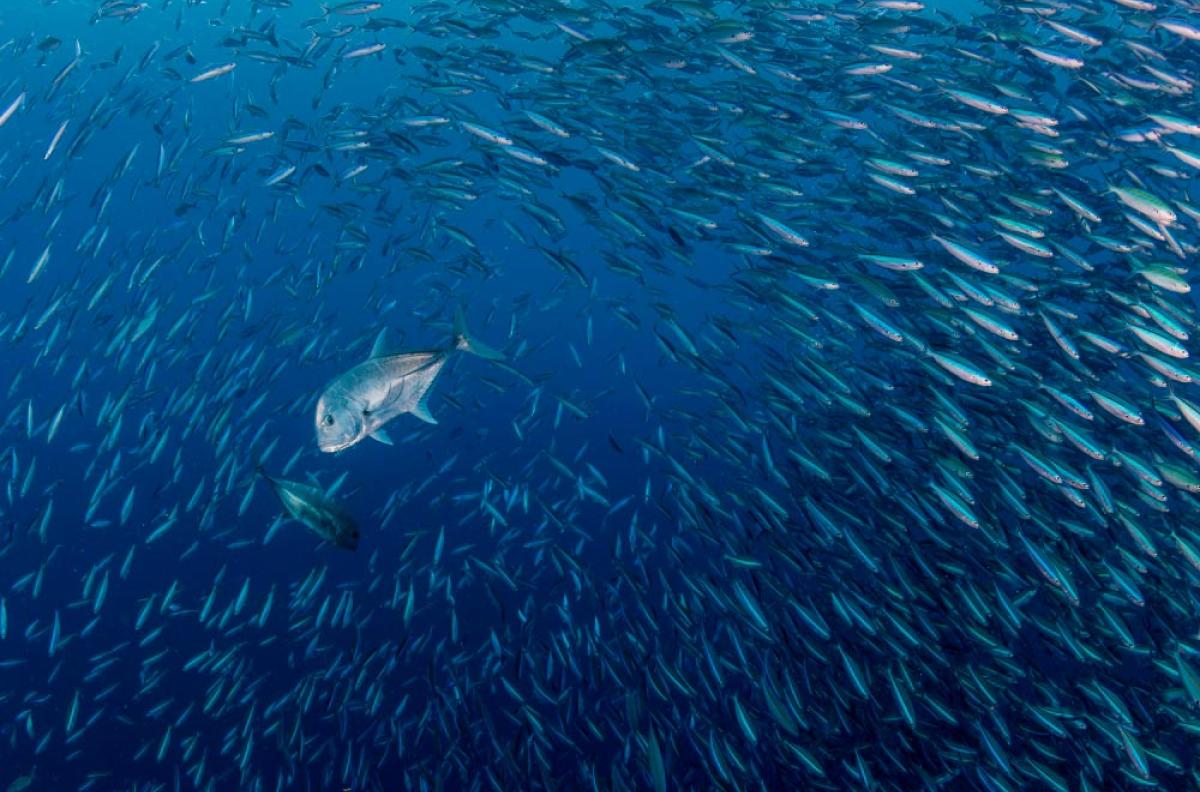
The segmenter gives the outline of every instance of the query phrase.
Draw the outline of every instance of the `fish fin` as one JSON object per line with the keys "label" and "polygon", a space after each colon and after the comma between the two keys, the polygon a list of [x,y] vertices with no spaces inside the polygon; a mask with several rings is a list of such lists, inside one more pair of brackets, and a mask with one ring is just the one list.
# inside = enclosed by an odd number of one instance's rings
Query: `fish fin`
{"label": "fish fin", "polygon": [[472,337],[467,327],[464,313],[460,307],[455,309],[454,324],[454,349],[465,351],[488,360],[501,360],[505,357],[503,353]]}
{"label": "fish fin", "polygon": [[394,442],[384,429],[377,429],[369,436],[373,439],[388,446],[393,446]]}
{"label": "fish fin", "polygon": [[437,419],[433,416],[429,410],[428,403],[429,392],[427,391],[414,406],[411,411],[411,414],[423,421],[430,424],[438,424]]}
{"label": "fish fin", "polygon": [[381,329],[372,346],[368,359],[372,359],[386,355],[386,328]]}

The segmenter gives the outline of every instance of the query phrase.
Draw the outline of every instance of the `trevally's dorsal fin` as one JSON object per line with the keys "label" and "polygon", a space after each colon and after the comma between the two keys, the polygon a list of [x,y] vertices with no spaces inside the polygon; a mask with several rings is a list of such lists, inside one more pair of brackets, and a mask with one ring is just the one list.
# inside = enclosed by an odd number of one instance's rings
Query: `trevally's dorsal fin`
{"label": "trevally's dorsal fin", "polygon": [[386,327],[381,329],[372,346],[368,359],[372,359],[386,355]]}

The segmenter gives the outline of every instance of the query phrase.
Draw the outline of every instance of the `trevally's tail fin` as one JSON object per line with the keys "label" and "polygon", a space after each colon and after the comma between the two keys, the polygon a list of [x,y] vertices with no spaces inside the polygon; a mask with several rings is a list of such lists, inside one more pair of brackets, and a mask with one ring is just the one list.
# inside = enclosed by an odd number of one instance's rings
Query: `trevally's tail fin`
{"label": "trevally's tail fin", "polygon": [[464,313],[460,307],[455,310],[454,323],[454,349],[465,351],[488,360],[498,361],[505,358],[504,354],[473,337],[467,327]]}

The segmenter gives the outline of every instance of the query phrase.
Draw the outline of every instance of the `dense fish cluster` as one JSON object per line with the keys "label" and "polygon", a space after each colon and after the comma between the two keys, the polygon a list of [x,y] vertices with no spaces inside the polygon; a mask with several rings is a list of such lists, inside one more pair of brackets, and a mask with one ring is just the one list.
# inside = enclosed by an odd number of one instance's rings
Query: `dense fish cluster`
{"label": "dense fish cluster", "polygon": [[1180,789],[1200,786],[1200,369],[1189,356],[1199,324],[1190,266],[1200,240],[1200,12],[1188,0],[994,0],[955,18],[906,0],[843,3],[361,0],[326,5],[288,0],[66,0],[4,4],[0,26],[0,325],[1,372],[0,789],[161,790]]}

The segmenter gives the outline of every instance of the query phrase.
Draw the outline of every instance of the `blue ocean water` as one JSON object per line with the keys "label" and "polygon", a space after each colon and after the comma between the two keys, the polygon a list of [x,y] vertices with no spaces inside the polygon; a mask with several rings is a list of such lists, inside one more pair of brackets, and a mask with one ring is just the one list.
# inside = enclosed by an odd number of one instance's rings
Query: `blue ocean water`
{"label": "blue ocean water", "polygon": [[[185,2],[61,1],[0,10],[0,345],[4,386],[0,571],[0,782],[10,790],[775,789],[1105,789],[1195,785],[1197,720],[1198,403],[1187,346],[1197,325],[1188,264],[1195,251],[1196,18],[1183,4],[833,3]],[[330,454],[318,447],[318,398],[335,393],[339,420],[383,421],[382,433]],[[456,349],[456,316],[503,361]],[[321,538],[351,518],[360,535],[353,552]],[[369,360],[389,362],[348,397],[338,389]],[[410,414],[424,387],[434,424]]]}

